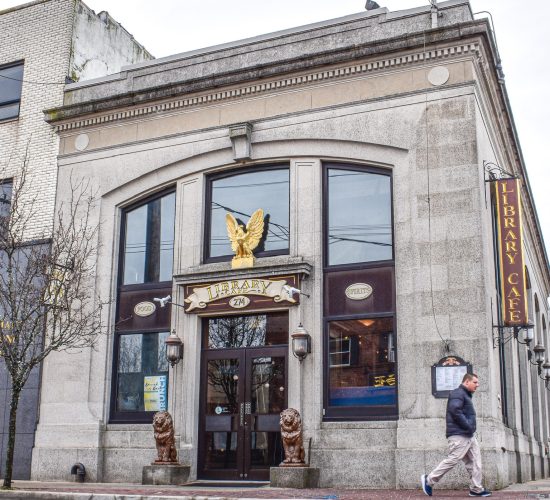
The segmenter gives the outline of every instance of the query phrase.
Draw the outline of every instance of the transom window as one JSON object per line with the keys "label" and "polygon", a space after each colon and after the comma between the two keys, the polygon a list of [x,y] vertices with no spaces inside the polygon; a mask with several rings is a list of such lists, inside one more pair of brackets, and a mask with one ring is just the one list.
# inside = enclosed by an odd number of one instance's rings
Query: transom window
{"label": "transom window", "polygon": [[227,213],[231,213],[241,225],[246,226],[251,216],[257,209],[262,208],[264,212],[264,234],[258,246],[254,251],[254,255],[261,256],[283,254],[288,253],[289,247],[289,168],[284,166],[266,167],[261,170],[234,174],[210,179],[208,186],[208,216],[206,246],[205,252],[207,261],[228,260],[233,254],[227,232],[225,217]]}
{"label": "transom window", "polygon": [[286,311],[266,314],[239,316],[230,316],[207,319],[208,327],[204,329],[205,334],[204,343],[205,348],[212,349],[227,349],[281,345],[288,343],[288,314]]}
{"label": "transom window", "polygon": [[158,197],[138,207],[126,211],[124,218],[124,240],[123,285],[167,281],[172,279],[174,237],[175,193],[173,192]]}
{"label": "transom window", "polygon": [[23,63],[15,63],[0,68],[0,121],[15,118],[19,115],[21,97],[23,73]]}

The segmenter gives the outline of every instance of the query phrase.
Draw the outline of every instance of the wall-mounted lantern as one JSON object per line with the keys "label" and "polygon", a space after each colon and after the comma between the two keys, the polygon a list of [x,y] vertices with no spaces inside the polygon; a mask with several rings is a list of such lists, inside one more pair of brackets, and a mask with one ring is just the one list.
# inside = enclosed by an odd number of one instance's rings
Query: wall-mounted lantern
{"label": "wall-mounted lantern", "polygon": [[534,354],[534,360],[536,364],[540,367],[543,364],[545,356],[545,347],[540,344],[537,344],[534,348],[533,350]]}
{"label": "wall-mounted lantern", "polygon": [[534,326],[531,322],[526,324],[511,327],[500,325],[493,325],[493,331],[497,333],[493,335],[493,348],[508,343],[511,339],[515,339],[518,343],[526,345],[529,347],[534,338]]}
{"label": "wall-mounted lantern", "polygon": [[301,323],[299,325],[291,335],[292,341],[292,348],[294,356],[298,358],[301,363],[311,351],[311,338]]}
{"label": "wall-mounted lantern", "polygon": [[[534,338],[534,326],[532,323],[528,323],[528,324],[516,327],[514,327],[514,338],[520,343],[524,344],[529,345]],[[520,330],[522,333],[522,340],[518,339]]]}
{"label": "wall-mounted lantern", "polygon": [[171,333],[165,341],[166,347],[166,356],[172,368],[183,358],[183,342],[176,334],[175,328]]}

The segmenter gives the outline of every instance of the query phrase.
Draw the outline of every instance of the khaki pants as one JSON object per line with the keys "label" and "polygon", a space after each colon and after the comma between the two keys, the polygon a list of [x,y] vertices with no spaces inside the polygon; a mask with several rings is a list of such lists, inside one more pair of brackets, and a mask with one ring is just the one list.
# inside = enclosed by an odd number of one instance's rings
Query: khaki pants
{"label": "khaki pants", "polygon": [[463,436],[449,436],[448,441],[449,451],[448,456],[427,476],[427,483],[431,486],[436,483],[462,459],[470,476],[470,490],[478,493],[483,490],[482,483],[481,458],[479,445],[475,437],[470,438]]}

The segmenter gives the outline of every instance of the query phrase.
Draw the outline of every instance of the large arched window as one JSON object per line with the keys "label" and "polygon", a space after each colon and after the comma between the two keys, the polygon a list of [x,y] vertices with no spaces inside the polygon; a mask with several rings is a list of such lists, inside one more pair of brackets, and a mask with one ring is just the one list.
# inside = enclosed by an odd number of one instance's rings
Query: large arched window
{"label": "large arched window", "polygon": [[289,170],[287,165],[277,165],[273,166],[266,166],[209,177],[207,184],[207,213],[205,245],[205,261],[228,261],[234,253],[231,249],[231,244],[228,238],[225,218],[227,213],[231,213],[241,225],[246,226],[252,214],[259,208],[263,208],[265,225],[264,234],[254,254],[260,257],[272,255],[288,254],[289,250]]}
{"label": "large arched window", "polygon": [[325,419],[329,420],[397,418],[397,369],[393,245],[392,216],[392,194],[391,173],[386,170],[326,162],[324,169],[324,262],[325,383],[324,408]]}
{"label": "large arched window", "polygon": [[111,422],[151,422],[154,412],[167,409],[168,366],[165,342],[170,330],[170,308],[157,308],[154,297],[164,297],[172,293],[175,204],[175,192],[170,189],[122,210],[120,265],[113,362],[113,378],[111,398]]}

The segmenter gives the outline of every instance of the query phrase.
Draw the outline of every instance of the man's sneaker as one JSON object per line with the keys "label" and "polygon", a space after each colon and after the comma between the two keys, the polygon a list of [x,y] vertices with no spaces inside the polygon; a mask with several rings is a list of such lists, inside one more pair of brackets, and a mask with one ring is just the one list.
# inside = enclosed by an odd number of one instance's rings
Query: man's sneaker
{"label": "man's sneaker", "polygon": [[425,474],[424,473],[421,477],[421,482],[422,488],[424,492],[427,496],[432,496],[432,486],[429,485],[427,481],[427,475]]}
{"label": "man's sneaker", "polygon": [[470,490],[469,495],[471,497],[488,497],[492,496],[492,492],[484,489],[483,491],[479,492],[475,492]]}

